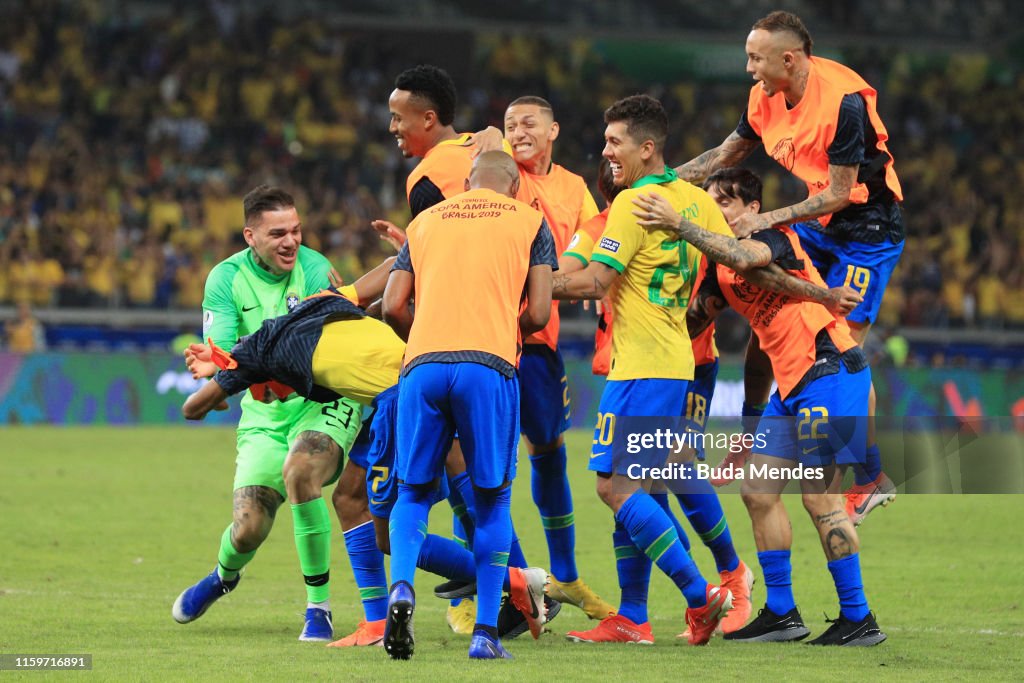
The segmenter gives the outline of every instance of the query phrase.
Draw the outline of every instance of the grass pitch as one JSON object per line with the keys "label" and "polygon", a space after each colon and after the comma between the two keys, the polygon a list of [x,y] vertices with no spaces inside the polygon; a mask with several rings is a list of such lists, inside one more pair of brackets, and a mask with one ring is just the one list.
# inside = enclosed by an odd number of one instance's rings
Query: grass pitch
{"label": "grass pitch", "polygon": [[[435,577],[420,574],[416,654],[410,662],[391,662],[381,649],[336,650],[297,641],[306,600],[292,538],[290,513],[282,507],[274,531],[249,566],[239,587],[196,622],[182,626],[171,620],[170,606],[179,592],[215,566],[219,536],[230,519],[234,437],[232,429],[182,427],[170,428],[2,428],[0,442],[0,654],[93,654],[92,673],[50,672],[47,677],[85,676],[103,680],[498,680],[503,681],[741,679],[942,680],[972,678],[1019,680],[1024,665],[1021,496],[902,495],[891,508],[874,512],[861,528],[862,566],[870,604],[889,640],[877,648],[841,650],[789,645],[743,645],[714,639],[708,647],[694,648],[676,642],[685,606],[676,588],[654,568],[651,591],[651,617],[657,644],[651,647],[573,645],[562,637],[567,630],[589,627],[585,615],[568,605],[537,643],[523,637],[509,644],[512,662],[468,662],[468,638],[453,635],[444,623],[445,603],[430,596]],[[617,583],[610,540],[613,520],[593,492],[593,476],[585,470],[590,435],[574,431],[570,436],[570,466],[576,505],[578,560],[583,578],[613,604],[617,602]],[[794,587],[798,603],[814,637],[825,629],[822,613],[835,617],[838,606],[817,538],[797,499],[786,500],[794,523]],[[347,633],[362,616],[336,520],[332,564],[332,604],[338,636]],[[547,564],[546,544],[529,493],[529,463],[522,459],[512,510],[530,562]],[[738,550],[760,578],[748,519],[738,495],[722,496]],[[715,576],[710,555],[697,541],[693,552],[706,577]],[[435,531],[448,529],[450,514],[439,506],[430,520]],[[755,608],[764,602],[761,582],[754,589]]]}

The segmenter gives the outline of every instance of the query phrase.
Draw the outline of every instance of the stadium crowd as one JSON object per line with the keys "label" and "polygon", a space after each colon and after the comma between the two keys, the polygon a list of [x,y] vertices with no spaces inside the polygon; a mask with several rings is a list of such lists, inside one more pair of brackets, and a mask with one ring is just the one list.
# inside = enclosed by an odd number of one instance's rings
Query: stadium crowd
{"label": "stadium crowd", "polygon": [[[225,2],[170,17],[102,14],[98,4],[47,1],[16,6],[0,29],[0,305],[180,308],[198,309],[208,268],[240,248],[241,195],[260,182],[284,184],[294,192],[304,218],[304,242],[324,252],[347,280],[379,261],[383,249],[368,221],[383,217],[403,226],[408,220],[403,184],[407,170],[387,132],[389,77],[410,65],[385,29],[359,30],[304,18],[282,20],[236,10]],[[981,54],[921,58],[868,49],[846,51],[843,58],[881,91],[881,108],[906,193],[905,214],[909,243],[879,315],[882,325],[1024,328],[1024,196],[1016,189],[1024,179],[1024,141],[1018,133],[1024,114],[1016,104],[1024,94],[1024,75]],[[545,95],[554,105],[563,129],[557,144],[560,162],[593,181],[603,128],[600,112],[617,97],[644,89],[663,100],[672,120],[688,122],[668,139],[667,159],[682,162],[719,141],[735,127],[746,85],[741,76],[729,83],[634,83],[603,55],[598,42],[510,34],[489,36],[467,34],[468,82],[461,79],[458,127],[471,130],[499,122],[507,102],[524,92]],[[803,190],[798,180],[781,176],[763,155],[751,163],[766,179],[766,207],[778,206]]]}

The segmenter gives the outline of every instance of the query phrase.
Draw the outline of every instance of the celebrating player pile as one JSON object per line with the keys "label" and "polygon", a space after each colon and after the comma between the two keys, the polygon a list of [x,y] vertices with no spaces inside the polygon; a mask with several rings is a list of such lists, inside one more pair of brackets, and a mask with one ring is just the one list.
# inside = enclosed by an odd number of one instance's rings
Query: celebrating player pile
{"label": "celebrating player pile", "polygon": [[[331,640],[333,630],[327,598],[330,526],[320,489],[342,474],[334,499],[365,611],[358,628],[333,646],[381,645],[393,659],[409,659],[415,652],[414,615],[423,598],[414,588],[417,567],[451,579],[437,590],[445,599],[476,597],[448,609],[452,630],[470,635],[470,659],[511,658],[503,641],[529,629],[535,637],[565,601],[599,622],[593,629],[567,633],[572,642],[653,644],[647,589],[655,563],[679,589],[687,643],[704,646],[717,632],[736,642],[794,642],[810,635],[792,596],[789,521],[780,498],[786,480],[745,477],[742,488],[768,598],[751,622],[752,572],[735,551],[732,532],[711,483],[697,477],[675,494],[687,520],[715,558],[718,586],[701,576],[667,494],[650,480],[633,478],[612,454],[617,422],[644,415],[683,420],[703,432],[718,370],[713,318],[729,305],[749,320],[753,333],[747,352],[744,417],[760,419],[759,434],[771,435],[748,457],[753,467],[820,466],[825,478],[801,480],[804,506],[818,532],[839,600],[841,614],[812,645],[874,645],[885,640],[864,597],[856,524],[896,495],[874,447],[872,375],[861,347],[903,244],[899,186],[871,87],[846,67],[811,55],[811,38],[797,16],[776,11],[755,24],[747,40],[748,70],[757,81],[737,130],[718,147],[673,170],[663,158],[670,121],[660,102],[644,94],[622,98],[604,111],[605,139],[599,186],[610,206],[600,214],[582,178],[552,162],[553,144],[561,132],[549,101],[529,94],[511,102],[504,113],[504,136],[494,128],[472,135],[455,132],[455,85],[442,69],[421,65],[399,74],[390,98],[391,130],[403,155],[420,159],[405,188],[413,219],[407,232],[382,220],[373,227],[400,252],[354,284],[299,301],[329,287],[327,261],[301,247],[300,225],[291,198],[277,189],[259,188],[245,198],[247,249],[217,267],[208,284],[204,309],[211,346],[194,345],[187,354],[194,376],[216,376],[185,403],[185,416],[196,420],[248,387],[239,438],[235,521],[225,532],[217,570],[178,597],[173,614],[182,623],[194,620],[235,586],[285,498],[292,502],[298,551],[310,598],[301,640]],[[569,388],[559,347],[558,299],[604,300],[594,371],[606,375],[588,468],[596,474],[596,491],[613,515],[612,547],[621,591],[617,608],[598,597],[582,579],[576,561],[576,523],[564,435],[569,423]],[[520,434],[531,458],[531,491],[545,531],[551,572],[528,566],[511,523],[510,495]],[[761,213],[761,180],[736,166],[761,142],[775,159],[807,182],[811,197],[793,206]],[[429,508],[446,497],[453,507],[457,541],[426,533]],[[679,449],[671,464],[691,474],[702,449]],[[839,488],[845,466],[853,466],[857,482],[844,501]],[[368,316],[364,307],[381,299],[384,322]],[[383,552],[392,554],[390,583],[383,569]],[[728,462],[742,468],[748,454],[733,455]],[[357,441],[364,405],[368,419]]]}

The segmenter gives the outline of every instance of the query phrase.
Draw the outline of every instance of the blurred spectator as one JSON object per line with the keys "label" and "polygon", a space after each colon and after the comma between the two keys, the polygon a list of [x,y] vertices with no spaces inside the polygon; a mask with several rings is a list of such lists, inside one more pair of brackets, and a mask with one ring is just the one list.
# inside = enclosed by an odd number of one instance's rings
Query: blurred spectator
{"label": "blurred spectator", "polygon": [[34,316],[28,303],[23,301],[17,305],[15,318],[4,324],[7,350],[14,353],[30,353],[44,351],[46,347],[44,329],[41,323]]}
{"label": "blurred spectator", "polygon": [[[456,125],[465,131],[500,123],[508,101],[525,93],[545,96],[553,103],[560,126],[558,162],[592,180],[603,141],[602,109],[621,96],[644,90],[662,99],[673,123],[665,156],[680,161],[717,143],[736,127],[742,95],[749,88],[738,53],[734,70],[715,63],[724,53],[711,52],[701,80],[666,77],[659,83],[634,77],[672,60],[674,46],[650,43],[651,55],[637,55],[626,39],[587,38],[584,30],[567,39],[512,30],[500,33],[455,29],[442,41],[428,30],[351,27],[295,10],[274,18],[270,3],[184,5],[171,12],[108,12],[104,4],[33,0],[8,6],[0,39],[0,303],[27,301],[37,306],[199,307],[207,266],[241,247],[242,195],[264,181],[286,185],[302,205],[305,243],[325,251],[348,282],[391,251],[368,227],[369,220],[383,216],[400,225],[407,223],[404,180],[411,163],[401,159],[389,133],[386,101],[394,75],[428,53],[454,68],[460,97]],[[999,62],[984,52],[991,37],[1018,25],[1023,5],[1006,0],[930,3],[883,0],[864,13],[837,3],[799,3],[811,31],[825,35],[920,36],[978,41],[978,49],[916,54],[872,46],[844,49],[842,58],[881,91],[879,101],[906,196],[907,249],[884,299],[878,321],[887,326],[1024,327],[1024,192],[1024,106],[1024,74],[1010,56]],[[707,11],[699,2],[652,0],[635,4],[578,2],[538,4],[530,18],[549,26],[586,25],[617,31],[626,20],[639,30],[738,31],[775,6],[767,0],[723,0],[718,11]],[[764,157],[749,161],[764,176],[766,209],[790,203],[806,190]],[[446,14],[488,20],[522,20],[512,9],[461,0],[444,0]],[[436,14],[439,2],[403,3],[405,20]],[[385,15],[399,11],[387,3],[372,2],[364,11]]]}

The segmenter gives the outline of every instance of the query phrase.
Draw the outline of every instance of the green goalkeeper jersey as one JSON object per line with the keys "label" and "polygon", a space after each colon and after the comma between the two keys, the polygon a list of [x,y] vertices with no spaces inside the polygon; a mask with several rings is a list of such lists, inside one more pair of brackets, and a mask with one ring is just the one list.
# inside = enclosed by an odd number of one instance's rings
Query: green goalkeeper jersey
{"label": "green goalkeeper jersey", "polygon": [[[274,275],[259,266],[248,248],[233,255],[215,266],[206,281],[203,303],[203,324],[204,340],[210,339],[221,348],[230,349],[240,338],[257,331],[265,320],[287,314],[304,298],[330,286],[328,275],[332,267],[326,258],[314,250],[300,246],[295,266],[289,274]],[[238,427],[266,427],[291,419],[305,401],[294,396],[288,401],[264,404],[254,400],[248,392],[242,402],[243,415]]]}

